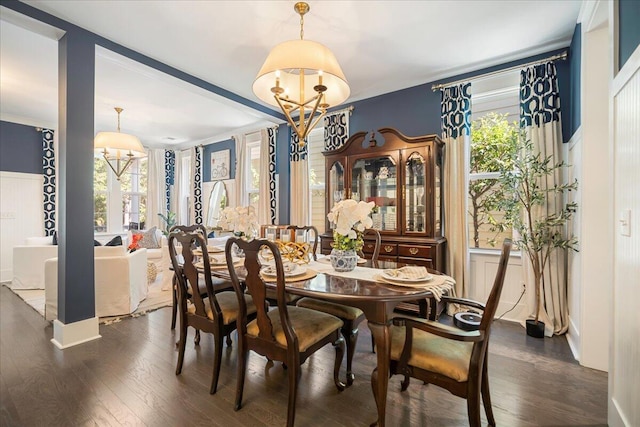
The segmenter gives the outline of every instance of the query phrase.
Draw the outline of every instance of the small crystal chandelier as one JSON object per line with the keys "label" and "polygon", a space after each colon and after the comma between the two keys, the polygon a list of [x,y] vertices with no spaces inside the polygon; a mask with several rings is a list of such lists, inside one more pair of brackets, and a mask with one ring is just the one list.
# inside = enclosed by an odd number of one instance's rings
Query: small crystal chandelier
{"label": "small crystal chandelier", "polygon": [[120,132],[120,113],[124,110],[118,106],[114,108],[118,115],[117,132],[99,132],[94,139],[94,148],[96,155],[101,155],[105,160],[116,176],[119,181],[122,175],[134,159],[139,158],[146,157],[146,153],[139,139],[134,136]]}
{"label": "small crystal chandelier", "polygon": [[[253,91],[258,98],[267,103],[281,108],[288,122],[292,126],[299,138],[299,144],[304,145],[305,138],[326,113],[327,108],[341,104],[350,96],[350,90],[347,81],[335,56],[327,47],[314,41],[304,40],[304,15],[311,9],[306,2],[299,2],[294,5],[294,9],[300,16],[300,39],[283,42],[272,49],[259,72],[253,85]],[[297,123],[291,115],[298,112]]]}

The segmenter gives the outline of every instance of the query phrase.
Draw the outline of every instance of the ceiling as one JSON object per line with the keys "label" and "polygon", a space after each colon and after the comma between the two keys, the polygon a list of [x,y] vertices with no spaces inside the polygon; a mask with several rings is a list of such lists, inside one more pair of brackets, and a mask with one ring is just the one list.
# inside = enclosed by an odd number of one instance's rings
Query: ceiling
{"label": "ceiling", "polygon": [[[334,52],[351,86],[351,102],[568,46],[578,17],[582,0],[537,1],[458,1],[351,1],[309,0],[311,11],[305,16],[304,39],[322,42]],[[299,37],[299,18],[293,10],[293,1],[79,1],[47,0],[26,3],[254,102],[261,103],[250,90],[255,76],[272,47],[281,42]],[[194,144],[225,139],[242,130],[253,130],[278,121],[272,117],[169,76],[99,47],[96,54],[96,130],[114,130],[116,119],[113,106],[123,106],[122,130],[140,136],[145,145],[158,146]],[[57,51],[54,32],[28,29],[9,9],[0,8],[1,28],[0,94],[2,119],[52,127],[57,124]]]}

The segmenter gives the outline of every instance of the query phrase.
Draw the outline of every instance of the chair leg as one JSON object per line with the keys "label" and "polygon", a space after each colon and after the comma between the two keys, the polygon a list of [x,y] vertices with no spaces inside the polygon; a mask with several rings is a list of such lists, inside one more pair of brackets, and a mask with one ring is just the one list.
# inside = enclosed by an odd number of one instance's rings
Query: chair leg
{"label": "chair leg", "polygon": [[486,416],[489,426],[496,426],[494,415],[492,409],[489,385],[487,371],[487,359],[485,358],[482,375],[481,390],[482,398]]}
{"label": "chair leg", "polygon": [[214,360],[212,381],[210,390],[210,394],[215,394],[217,390],[218,379],[220,371],[222,354],[223,338],[221,331],[215,335],[215,341]]}
{"label": "chair leg", "polygon": [[480,406],[480,390],[477,389],[480,387],[471,387],[471,388],[467,397],[467,402],[469,423],[470,427],[481,427]]}
{"label": "chair leg", "polygon": [[373,335],[371,335],[371,349],[372,353],[376,354],[375,353],[375,339]]}
{"label": "chair leg", "polygon": [[352,362],[354,355],[357,342],[358,334],[358,329],[353,327],[352,321],[345,321],[345,325],[341,328],[341,332],[346,342],[347,356],[347,386],[352,386],[355,376],[352,372]]}
{"label": "chair leg", "polygon": [[295,410],[297,395],[297,387],[299,382],[301,370],[300,364],[295,362],[294,360],[289,363],[292,365],[288,371],[289,393],[288,401],[287,422],[287,427],[293,427],[295,422]]}
{"label": "chair leg", "polygon": [[226,344],[229,348],[232,344],[231,333],[230,331],[227,335],[226,340]]}
{"label": "chair leg", "polygon": [[245,350],[242,344],[242,338],[239,338],[238,358],[237,377],[236,396],[234,410],[237,411],[242,408],[242,402],[244,383],[246,370],[246,366],[248,357],[248,351]]}
{"label": "chair leg", "polygon": [[180,375],[183,365],[184,357],[186,345],[187,331],[187,326],[185,321],[181,318],[180,327],[180,338],[178,342],[178,358],[176,370],[176,375]]}
{"label": "chair leg", "polygon": [[177,311],[177,305],[178,303],[177,298],[177,294],[175,286],[175,282],[172,287],[172,291],[173,295],[172,296],[173,300],[172,303],[172,313],[171,330],[174,330],[176,325]]}
{"label": "chair leg", "polygon": [[410,376],[405,374],[404,376],[404,380],[401,383],[401,391],[406,391],[410,384]]}
{"label": "chair leg", "polygon": [[194,340],[195,345],[199,345],[201,336],[200,335],[200,330],[196,328]]}
{"label": "chair leg", "polygon": [[[339,391],[343,391],[345,388],[345,384],[340,381],[339,377],[339,373],[344,353],[344,347],[345,345],[343,337],[339,337],[333,344],[336,352],[336,356],[334,364],[334,383]],[[347,383],[349,386],[353,382],[353,378],[351,378],[351,383],[349,383],[349,371],[347,377]],[[350,362],[349,355],[347,355],[347,359],[348,365]],[[350,368],[350,364],[349,366],[348,371]]]}

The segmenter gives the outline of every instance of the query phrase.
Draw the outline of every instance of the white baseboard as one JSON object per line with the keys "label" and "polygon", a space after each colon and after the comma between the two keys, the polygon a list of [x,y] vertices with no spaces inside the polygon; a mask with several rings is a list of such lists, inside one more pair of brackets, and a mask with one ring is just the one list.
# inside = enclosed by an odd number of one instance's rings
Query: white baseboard
{"label": "white baseboard", "polygon": [[567,341],[570,347],[570,349],[574,357],[578,361],[580,361],[580,333],[576,327],[571,317],[569,317],[569,327],[568,331],[566,335]]}
{"label": "white baseboard", "polygon": [[608,425],[611,427],[630,427],[632,424],[628,423],[624,415],[620,410],[620,408],[615,398],[609,400],[608,411]]}
{"label": "white baseboard", "polygon": [[51,342],[60,349],[64,349],[96,339],[101,338],[99,331],[99,318],[96,317],[91,318],[67,324],[62,323],[57,318],[53,322],[54,336]]}

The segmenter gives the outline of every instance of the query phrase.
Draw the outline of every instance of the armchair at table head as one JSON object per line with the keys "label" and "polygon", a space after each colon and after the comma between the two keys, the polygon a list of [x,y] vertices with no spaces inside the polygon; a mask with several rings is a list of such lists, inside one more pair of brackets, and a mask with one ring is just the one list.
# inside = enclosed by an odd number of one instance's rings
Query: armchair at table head
{"label": "armchair at table head", "polygon": [[[182,369],[186,344],[187,330],[189,325],[198,331],[208,332],[214,335],[215,347],[213,371],[210,393],[214,394],[216,390],[221,363],[223,339],[236,329],[239,310],[238,299],[233,291],[216,291],[210,274],[211,268],[205,238],[200,232],[183,232],[176,230],[170,234],[169,241],[171,260],[174,269],[180,317],[180,329],[179,352],[176,370],[176,375],[180,374]],[[193,246],[198,244],[203,252],[201,269],[205,273],[201,275],[194,261]],[[248,295],[242,303],[247,316],[254,316],[256,311],[251,299]],[[181,244],[181,259],[177,257],[176,242]],[[200,282],[200,276],[204,277],[204,290]]]}
{"label": "armchair at table head", "polygon": [[468,414],[470,427],[480,426],[480,396],[482,398],[488,423],[495,427],[495,420],[492,412],[487,371],[487,356],[491,327],[503,286],[512,241],[506,239],[503,244],[499,265],[491,292],[485,305],[471,300],[443,296],[443,300],[484,310],[478,331],[464,331],[435,322],[426,321],[421,319],[397,318],[393,321],[395,326],[391,330],[391,354],[390,373],[404,375],[402,386],[403,392],[409,385],[410,377],[445,388],[454,395],[467,399]]}
{"label": "armchair at table head", "polygon": [[[282,259],[277,244],[263,239],[256,239],[249,241],[231,237],[226,244],[225,252],[230,275],[239,303],[238,331],[239,347],[238,373],[235,409],[240,410],[242,403],[242,398],[248,353],[251,350],[272,360],[280,361],[286,364],[288,369],[289,390],[287,426],[293,426],[295,417],[295,405],[301,366],[310,355],[330,342],[336,348],[336,357],[334,367],[334,383],[340,392],[345,387],[339,380],[338,375],[344,350],[344,342],[338,332],[343,323],[336,317],[315,311],[288,305],[285,296],[285,277]],[[270,251],[275,262],[276,273],[275,277],[276,287],[277,307],[270,311],[266,296],[267,287],[261,272],[262,265],[259,259],[259,252],[265,250]],[[247,309],[243,300],[245,291],[238,276],[232,253],[234,244],[244,253],[244,268],[246,272],[244,283],[255,304],[257,311],[257,319],[250,321],[247,317]]]}
{"label": "armchair at table head", "polygon": [[[381,237],[380,233],[377,229],[371,228],[364,231],[364,236],[367,236],[368,234],[373,235],[374,239],[373,250],[371,259],[373,264],[377,269],[378,263],[378,259],[380,251],[381,245]],[[365,259],[365,255],[363,251],[361,251],[357,254]],[[369,245],[371,243],[365,243],[365,245]]]}

